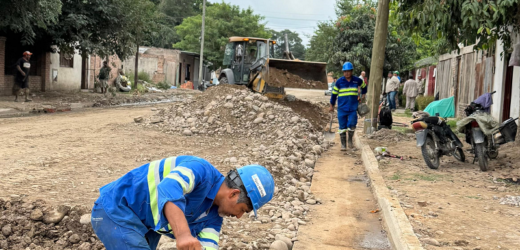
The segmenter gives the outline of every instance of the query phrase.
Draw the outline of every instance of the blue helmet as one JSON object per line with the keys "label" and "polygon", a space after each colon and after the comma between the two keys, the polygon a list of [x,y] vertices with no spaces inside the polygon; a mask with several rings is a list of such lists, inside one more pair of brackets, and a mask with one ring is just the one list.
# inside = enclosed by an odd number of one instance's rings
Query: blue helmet
{"label": "blue helmet", "polygon": [[345,71],[353,70],[354,68],[352,63],[348,62],[347,62],[343,64],[343,66],[342,70]]}
{"label": "blue helmet", "polygon": [[237,171],[252,203],[255,215],[256,218],[257,214],[257,210],[264,205],[270,201],[273,197],[275,189],[275,184],[274,180],[272,176],[268,170],[262,166],[258,165],[249,165],[237,169]]}

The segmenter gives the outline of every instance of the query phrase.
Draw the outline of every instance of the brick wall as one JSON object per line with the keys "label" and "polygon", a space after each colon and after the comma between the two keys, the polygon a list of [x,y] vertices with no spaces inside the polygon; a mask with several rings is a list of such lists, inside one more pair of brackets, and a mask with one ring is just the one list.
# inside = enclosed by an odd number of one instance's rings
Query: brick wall
{"label": "brick wall", "polygon": [[[96,55],[91,55],[90,59],[89,76],[88,88],[93,89],[94,87],[94,83],[103,65],[103,60],[104,62],[105,58],[102,58]],[[111,77],[109,80],[109,84],[113,84],[113,83],[117,76],[118,72],[118,70],[122,68],[122,63],[120,59],[119,59],[117,55],[113,55],[108,57],[108,66],[112,68],[111,73]]]}
{"label": "brick wall", "polygon": [[8,93],[5,83],[5,44],[6,38],[4,37],[0,37],[0,95],[3,95],[10,94],[10,90]]}

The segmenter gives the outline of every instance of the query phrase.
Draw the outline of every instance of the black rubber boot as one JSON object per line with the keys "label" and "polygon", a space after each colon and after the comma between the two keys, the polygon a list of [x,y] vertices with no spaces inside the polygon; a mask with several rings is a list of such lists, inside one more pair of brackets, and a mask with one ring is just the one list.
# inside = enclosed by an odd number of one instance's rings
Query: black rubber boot
{"label": "black rubber boot", "polygon": [[347,147],[346,149],[346,142],[347,138],[345,137],[347,137],[346,132],[344,132],[340,134],[341,144],[341,151],[346,151]]}
{"label": "black rubber boot", "polygon": [[355,149],[353,144],[353,140],[354,132],[356,131],[348,131],[348,147],[351,149]]}

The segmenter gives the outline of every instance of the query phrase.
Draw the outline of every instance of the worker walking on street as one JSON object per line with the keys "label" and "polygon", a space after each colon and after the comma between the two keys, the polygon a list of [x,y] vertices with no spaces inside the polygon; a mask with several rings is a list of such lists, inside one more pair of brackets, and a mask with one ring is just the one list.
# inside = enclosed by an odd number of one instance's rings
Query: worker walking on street
{"label": "worker walking on street", "polygon": [[403,89],[403,93],[406,97],[406,109],[408,109],[412,111],[413,112],[415,108],[415,106],[416,98],[419,92],[419,88],[418,83],[414,80],[412,76],[410,76],[410,79],[405,82]]}
{"label": "worker walking on street", "polygon": [[363,80],[357,77],[353,76],[353,64],[347,61],[342,68],[344,76],[338,79],[333,89],[330,104],[330,112],[333,112],[337,99],[338,105],[337,111],[338,109],[339,132],[342,146],[341,147],[342,152],[346,150],[347,137],[346,133],[348,130],[348,144],[349,148],[354,149],[353,142],[353,138],[358,119],[357,114],[358,105],[364,99],[367,92],[366,85]]}
{"label": "worker walking on street", "polygon": [[115,181],[106,185],[100,189],[100,195],[92,211],[92,225],[95,232],[108,250],[131,250],[135,249],[152,250],[156,249],[160,238],[163,234],[176,239],[177,249],[182,250],[217,250],[223,217],[235,217],[240,218],[243,214],[253,211],[257,216],[257,210],[272,199],[275,188],[274,179],[267,169],[259,165],[251,165],[232,170],[224,177],[217,169],[204,159],[192,156],[178,156],[151,162],[131,171]]}

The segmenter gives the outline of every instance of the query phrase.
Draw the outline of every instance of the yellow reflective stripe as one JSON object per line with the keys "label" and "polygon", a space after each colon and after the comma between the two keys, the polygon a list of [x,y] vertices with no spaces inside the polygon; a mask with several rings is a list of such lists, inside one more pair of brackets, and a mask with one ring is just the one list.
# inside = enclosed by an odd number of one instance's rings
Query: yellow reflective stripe
{"label": "yellow reflective stripe", "polygon": [[206,232],[202,232],[197,235],[201,238],[209,239],[214,241],[218,243],[219,241],[219,236],[216,235],[212,233]]}
{"label": "yellow reflective stripe", "polygon": [[339,92],[333,91],[332,94],[337,95],[338,93]]}
{"label": "yellow reflective stripe", "polygon": [[340,97],[345,96],[358,96],[358,93],[357,92],[353,93],[355,92],[349,92],[345,93],[339,94]]}
{"label": "yellow reflective stripe", "polygon": [[335,86],[332,88],[337,91],[340,90]]}
{"label": "yellow reflective stripe", "polygon": [[163,171],[163,178],[165,178],[171,172],[171,168],[172,162],[175,166],[176,157],[170,157],[165,160]]}
{"label": "yellow reflective stripe", "polygon": [[365,88],[366,86],[366,84],[363,80],[363,85],[362,83],[361,88]]}
{"label": "yellow reflective stripe", "polygon": [[358,88],[346,88],[339,90],[339,92],[345,92],[358,91]]}
{"label": "yellow reflective stripe", "polygon": [[178,171],[180,172],[187,177],[188,177],[189,180],[188,185],[189,183],[189,188],[187,191],[187,193],[191,193],[193,190],[194,185],[195,181],[195,177],[191,169],[185,168],[187,167],[178,166],[173,169],[173,171]]}
{"label": "yellow reflective stripe", "polygon": [[172,179],[177,181],[181,186],[183,190],[183,195],[187,193],[189,185],[178,173],[172,173],[168,175],[167,174],[166,178]]}
{"label": "yellow reflective stripe", "polygon": [[159,221],[160,216],[159,218],[158,197],[157,186],[160,181],[159,172],[160,160],[158,161],[154,161],[149,164],[148,169],[148,174],[147,176],[148,184],[150,199],[150,205],[154,221],[154,224],[157,225]]}

